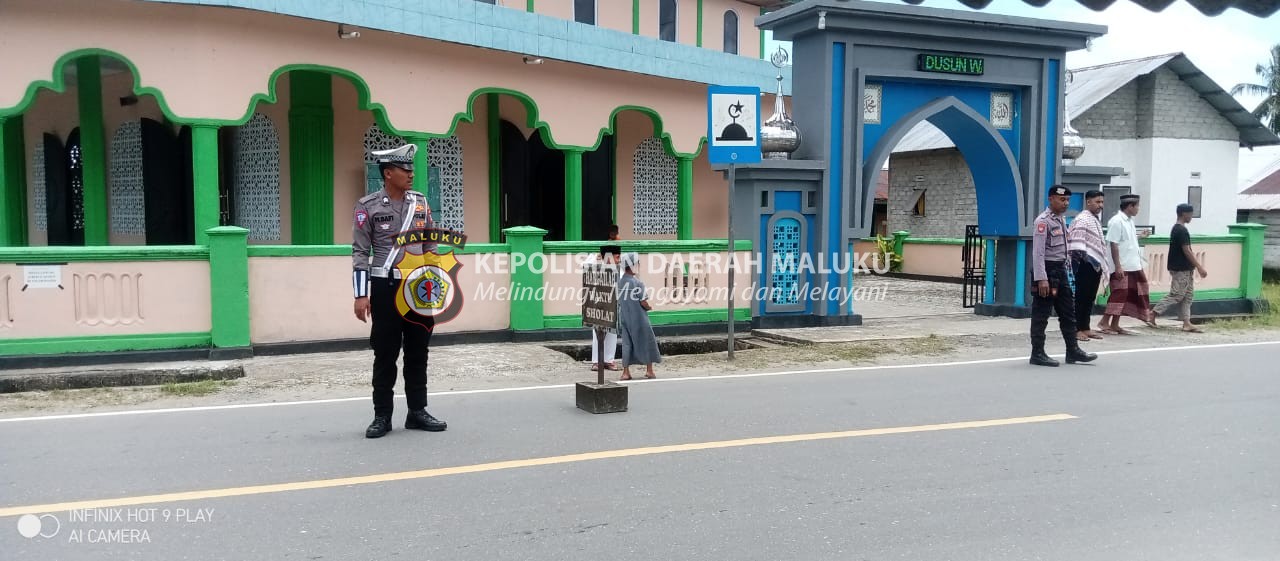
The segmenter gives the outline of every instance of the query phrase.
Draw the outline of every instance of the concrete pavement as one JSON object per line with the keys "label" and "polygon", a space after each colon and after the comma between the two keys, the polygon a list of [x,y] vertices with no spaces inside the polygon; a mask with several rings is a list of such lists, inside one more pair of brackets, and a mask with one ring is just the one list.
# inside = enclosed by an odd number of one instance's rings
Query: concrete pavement
{"label": "concrete pavement", "polygon": [[[1271,559],[1280,553],[1280,481],[1271,469],[1280,459],[1280,378],[1262,366],[1280,357],[1280,344],[1106,354],[1097,364],[1053,369],[1031,367],[1022,359],[933,366],[891,366],[817,373],[674,379],[632,384],[631,412],[595,417],[574,409],[571,387],[433,395],[430,410],[451,423],[448,433],[403,431],[403,401],[397,401],[396,430],[381,440],[362,439],[369,406],[360,401],[0,422],[0,513],[0,549],[22,559],[658,559]],[[184,510],[181,521],[72,521],[67,511],[51,512],[62,524],[56,537],[22,538],[13,510],[31,505],[252,486],[284,483],[284,489],[119,507],[122,517],[150,508]],[[1048,415],[1070,414],[1065,420],[689,450],[535,466],[527,460],[572,454],[743,439]],[[68,543],[72,530],[149,530],[144,543]],[[515,460],[507,469],[395,479],[387,474]],[[370,480],[311,490],[298,488],[310,482],[355,476]]]}

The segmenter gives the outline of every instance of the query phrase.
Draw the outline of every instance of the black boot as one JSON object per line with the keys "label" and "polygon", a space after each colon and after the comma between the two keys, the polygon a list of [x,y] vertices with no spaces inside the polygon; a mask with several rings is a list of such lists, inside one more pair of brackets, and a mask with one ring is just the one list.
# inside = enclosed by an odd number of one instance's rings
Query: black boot
{"label": "black boot", "polygon": [[1059,363],[1054,359],[1045,353],[1044,349],[1045,345],[1045,336],[1033,332],[1031,337],[1032,351],[1029,363],[1033,365],[1054,367],[1058,367]]}
{"label": "black boot", "polygon": [[1069,364],[1090,362],[1096,359],[1097,355],[1093,353],[1084,352],[1079,346],[1074,346],[1069,348],[1066,354],[1066,362]]}
{"label": "black boot", "polygon": [[392,430],[392,425],[390,417],[384,416],[375,416],[373,421],[366,430],[366,438],[378,438],[383,436]]}
{"label": "black boot", "polygon": [[1048,355],[1044,352],[1043,348],[1034,349],[1029,362],[1033,365],[1053,367],[1059,367],[1059,362]]}
{"label": "black boot", "polygon": [[423,410],[411,411],[407,414],[405,425],[405,429],[419,429],[434,432],[445,431],[448,424],[437,419],[422,409]]}

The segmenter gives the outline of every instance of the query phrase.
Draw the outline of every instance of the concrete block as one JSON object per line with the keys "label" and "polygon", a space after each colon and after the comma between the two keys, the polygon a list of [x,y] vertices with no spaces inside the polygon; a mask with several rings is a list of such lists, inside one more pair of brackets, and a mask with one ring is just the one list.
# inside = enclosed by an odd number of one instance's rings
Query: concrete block
{"label": "concrete block", "polygon": [[606,381],[603,385],[592,382],[577,382],[576,387],[576,403],[578,408],[594,414],[625,412],[628,408],[628,386]]}

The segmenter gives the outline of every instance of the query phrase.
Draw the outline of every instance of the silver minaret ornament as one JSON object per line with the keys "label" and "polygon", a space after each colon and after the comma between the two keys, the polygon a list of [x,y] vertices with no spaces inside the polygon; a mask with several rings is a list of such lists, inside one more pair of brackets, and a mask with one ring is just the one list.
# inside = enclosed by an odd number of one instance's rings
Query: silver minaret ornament
{"label": "silver minaret ornament", "polygon": [[786,113],[783,92],[783,78],[781,70],[789,61],[789,53],[781,45],[771,58],[771,62],[779,71],[777,78],[777,89],[775,94],[774,113],[761,127],[761,149],[764,159],[784,160],[790,159],[791,153],[798,149],[801,143],[801,134],[799,129]]}

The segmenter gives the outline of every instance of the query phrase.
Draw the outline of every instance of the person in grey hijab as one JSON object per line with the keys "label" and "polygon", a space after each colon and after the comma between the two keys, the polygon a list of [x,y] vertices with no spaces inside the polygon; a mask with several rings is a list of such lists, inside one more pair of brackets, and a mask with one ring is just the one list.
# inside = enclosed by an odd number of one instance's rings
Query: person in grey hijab
{"label": "person in grey hijab", "polygon": [[630,366],[642,364],[646,367],[645,378],[657,378],[652,365],[661,362],[661,356],[657,341],[648,317],[648,311],[652,309],[647,299],[645,285],[636,275],[639,262],[639,255],[633,252],[622,255],[623,274],[619,281],[618,289],[619,337],[621,344],[623,371],[620,380],[631,380]]}

